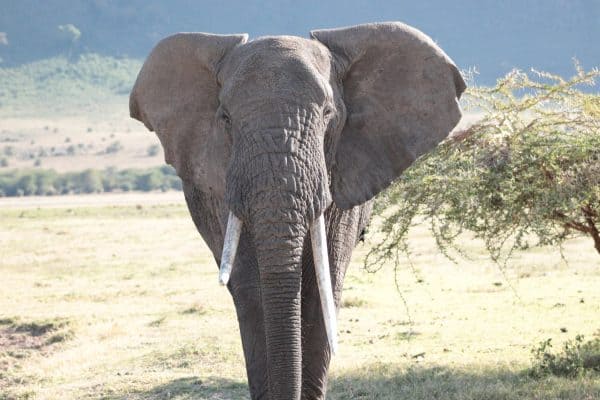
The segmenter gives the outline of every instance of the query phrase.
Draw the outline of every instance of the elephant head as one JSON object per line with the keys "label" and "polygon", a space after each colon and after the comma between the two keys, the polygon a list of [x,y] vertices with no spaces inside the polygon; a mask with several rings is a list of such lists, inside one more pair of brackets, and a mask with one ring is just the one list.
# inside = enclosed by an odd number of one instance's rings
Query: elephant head
{"label": "elephant head", "polygon": [[[360,206],[385,188],[415,160],[445,138],[460,119],[458,99],[466,87],[454,63],[424,34],[401,23],[378,23],[339,29],[312,31],[310,39],[286,36],[260,38],[247,42],[247,35],[217,35],[201,33],[182,33],[164,39],[152,51],[139,74],[130,98],[130,114],[157,134],[164,148],[166,162],[174,166],[182,181],[192,217],[219,263],[228,264],[234,268],[230,289],[241,284],[244,262],[234,262],[236,240],[244,229],[240,245],[251,249],[259,271],[257,290],[264,322],[268,391],[271,399],[299,399],[301,391],[301,263],[309,232],[324,232],[317,222],[332,202],[341,210]],[[322,239],[316,239],[315,254],[326,245]],[[229,215],[229,231],[225,233]]]}

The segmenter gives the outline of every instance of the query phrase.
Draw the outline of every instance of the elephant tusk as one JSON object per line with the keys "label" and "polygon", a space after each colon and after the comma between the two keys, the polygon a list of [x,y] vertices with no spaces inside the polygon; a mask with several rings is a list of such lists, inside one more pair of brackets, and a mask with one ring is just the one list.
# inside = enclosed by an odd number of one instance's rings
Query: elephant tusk
{"label": "elephant tusk", "polygon": [[242,228],[242,221],[231,212],[229,214],[224,241],[220,267],[219,274],[219,283],[226,286],[229,281],[237,250]]}
{"label": "elephant tusk", "polygon": [[324,219],[322,214],[310,225],[310,231],[315,270],[321,303],[322,312],[331,353],[335,355],[337,348],[337,327],[336,312],[333,295],[331,280]]}

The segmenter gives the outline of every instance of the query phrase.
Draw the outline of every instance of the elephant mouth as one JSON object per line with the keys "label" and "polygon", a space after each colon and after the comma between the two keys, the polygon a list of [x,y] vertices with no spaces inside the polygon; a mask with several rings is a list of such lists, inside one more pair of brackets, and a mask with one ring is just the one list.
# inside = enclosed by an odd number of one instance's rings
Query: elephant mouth
{"label": "elephant mouth", "polygon": [[[331,281],[324,216],[321,214],[315,220],[310,223],[309,227],[315,270],[320,298],[323,318],[327,334],[328,342],[331,353],[335,354],[337,350],[337,324],[334,300]],[[227,285],[232,271],[242,230],[243,222],[232,212],[230,211],[228,219],[219,272],[219,283],[222,285]]]}

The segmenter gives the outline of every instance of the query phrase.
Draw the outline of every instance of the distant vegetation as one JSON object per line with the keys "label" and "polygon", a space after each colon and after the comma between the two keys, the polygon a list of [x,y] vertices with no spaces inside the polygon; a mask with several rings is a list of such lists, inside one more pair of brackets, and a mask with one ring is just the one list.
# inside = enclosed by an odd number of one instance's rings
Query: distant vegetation
{"label": "distant vegetation", "polygon": [[160,150],[159,146],[155,144],[151,145],[147,148],[147,156],[152,157],[157,155],[158,153],[159,155]]}
{"label": "distant vegetation", "polygon": [[72,61],[65,57],[56,57],[11,68],[0,68],[0,114],[14,116],[36,116],[43,113],[76,115],[86,111],[94,110],[109,103],[126,99],[141,65],[141,60],[102,56],[95,54],[85,54]]}
{"label": "distant vegetation", "polygon": [[147,169],[128,169],[118,170],[111,168],[100,170],[89,169],[79,172],[58,173],[53,170],[24,170],[4,172],[0,173],[0,197],[7,196],[26,196],[37,195],[41,196],[50,195],[89,193],[168,190],[182,190],[181,181],[170,166],[163,166]]}

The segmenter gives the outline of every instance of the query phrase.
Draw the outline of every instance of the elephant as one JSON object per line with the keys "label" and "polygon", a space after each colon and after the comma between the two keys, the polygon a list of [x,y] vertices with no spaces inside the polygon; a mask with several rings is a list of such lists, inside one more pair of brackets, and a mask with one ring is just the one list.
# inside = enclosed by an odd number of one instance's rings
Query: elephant
{"label": "elephant", "polygon": [[427,35],[399,21],[311,31],[309,39],[293,36],[269,36],[248,40],[248,34],[177,33],[160,41],[145,60],[130,95],[130,115],[156,133],[164,149],[165,161],[174,167],[182,182],[184,195],[192,220],[220,267],[220,277],[233,298],[239,326],[251,398],[276,400],[321,399],[325,397],[329,364],[336,347],[335,324],[344,278],[353,250],[370,220],[374,196],[391,184],[412,163],[447,137],[462,116],[458,101],[467,86],[455,64]]}

